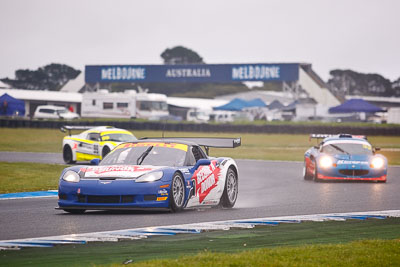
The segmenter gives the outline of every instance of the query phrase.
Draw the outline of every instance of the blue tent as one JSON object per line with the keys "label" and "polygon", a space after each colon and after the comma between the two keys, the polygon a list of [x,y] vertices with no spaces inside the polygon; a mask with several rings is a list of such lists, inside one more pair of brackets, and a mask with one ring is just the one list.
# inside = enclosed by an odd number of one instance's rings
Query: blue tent
{"label": "blue tent", "polygon": [[267,107],[267,106],[263,100],[259,98],[255,98],[257,99],[253,99],[249,101],[247,101],[247,102],[250,107]]}
{"label": "blue tent", "polygon": [[266,104],[260,99],[259,98],[248,101],[241,99],[235,98],[228,103],[224,105],[217,107],[214,108],[214,110],[223,110],[236,111],[240,111],[245,108],[254,107],[266,107]]}
{"label": "blue tent", "polygon": [[381,112],[385,111],[383,109],[368,102],[362,99],[351,99],[346,101],[340,105],[333,107],[329,109],[329,113],[346,113],[363,112],[370,113]]}
{"label": "blue tent", "polygon": [[283,109],[281,108],[285,107],[279,100],[275,100],[269,104],[268,107],[270,110],[277,109]]}
{"label": "blue tent", "polygon": [[20,116],[24,116],[25,114],[25,105],[24,101],[16,99],[6,93],[0,97],[0,115],[5,116],[13,116],[17,115]]}

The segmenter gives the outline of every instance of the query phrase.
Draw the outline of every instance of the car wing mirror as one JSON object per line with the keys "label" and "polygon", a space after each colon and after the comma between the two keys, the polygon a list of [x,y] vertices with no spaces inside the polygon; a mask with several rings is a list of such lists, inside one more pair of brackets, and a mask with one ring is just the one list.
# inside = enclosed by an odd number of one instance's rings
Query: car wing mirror
{"label": "car wing mirror", "polygon": [[99,164],[101,160],[98,158],[94,158],[96,159],[92,159],[90,162],[91,165],[99,165]]}
{"label": "car wing mirror", "polygon": [[375,147],[373,151],[375,154],[378,150],[379,151],[382,149],[380,147]]}
{"label": "car wing mirror", "polygon": [[208,159],[199,159],[196,163],[194,167],[191,170],[191,172],[193,172],[197,170],[200,166],[209,165],[211,164],[211,161]]}

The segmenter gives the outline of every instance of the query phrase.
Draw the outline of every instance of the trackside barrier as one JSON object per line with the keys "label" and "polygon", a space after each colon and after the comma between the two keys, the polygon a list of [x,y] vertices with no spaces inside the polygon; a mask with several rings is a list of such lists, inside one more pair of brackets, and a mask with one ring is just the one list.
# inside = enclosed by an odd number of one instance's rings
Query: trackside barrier
{"label": "trackside barrier", "polygon": [[308,215],[288,216],[250,219],[209,222],[167,226],[152,227],[90,233],[66,235],[48,237],[8,240],[4,240],[0,241],[0,250],[13,250],[28,247],[51,247],[56,245],[75,244],[85,244],[89,242],[117,242],[121,240],[134,240],[146,238],[153,236],[173,236],[177,234],[198,234],[205,231],[224,230],[229,230],[232,228],[252,228],[258,225],[262,225],[275,226],[284,223],[299,223],[307,221],[321,222],[322,221],[345,221],[351,219],[361,220],[372,219],[384,219],[390,217],[400,217],[400,210],[390,210],[386,211],[355,212],[347,213],[338,213],[326,214]]}
{"label": "trackside barrier", "polygon": [[205,124],[185,123],[151,122],[125,121],[117,121],[109,120],[88,122],[84,121],[77,122],[55,121],[26,120],[22,119],[0,119],[0,127],[19,128],[45,128],[58,129],[67,124],[77,126],[102,126],[107,125],[130,130],[142,130],[175,131],[179,132],[183,131],[190,132],[221,132],[244,133],[285,133],[308,134],[316,132],[322,134],[329,134],[350,133],[356,135],[367,135],[400,136],[400,126],[381,127],[361,126],[356,126],[352,127],[348,126],[311,125],[285,124],[275,124],[257,125],[247,124],[243,125],[235,124]]}

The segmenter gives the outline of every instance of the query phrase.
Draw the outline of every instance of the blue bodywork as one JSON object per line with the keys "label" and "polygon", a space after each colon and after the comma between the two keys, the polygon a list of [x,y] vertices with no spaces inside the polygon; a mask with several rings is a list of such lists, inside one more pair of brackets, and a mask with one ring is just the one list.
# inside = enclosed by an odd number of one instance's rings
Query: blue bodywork
{"label": "blue bodywork", "polygon": [[[68,182],[62,179],[63,175],[68,171],[73,171],[77,173],[82,177],[82,171],[89,166],[75,166],[64,169],[60,176],[59,187],[59,202],[58,200],[59,209],[64,209],[68,210],[73,209],[97,209],[101,210],[110,209],[132,209],[153,208],[168,209],[170,205],[170,187],[173,175],[178,171],[184,179],[185,185],[185,206],[192,194],[194,185],[191,179],[197,168],[201,165],[206,165],[210,164],[210,160],[201,159],[195,166],[179,167],[166,167],[156,171],[163,171],[163,175],[161,179],[153,182],[135,182],[135,179],[90,179],[82,178],[78,183]],[[215,159],[219,162],[223,161],[223,158]]]}
{"label": "blue bodywork", "polygon": [[[372,148],[372,146],[368,143],[366,139],[353,137],[341,137],[338,136],[334,137],[329,137],[324,139],[320,144],[307,150],[304,156],[305,162],[305,179],[310,178],[314,178],[314,180],[344,180],[377,181],[386,182],[387,170],[387,160],[382,154],[376,154],[373,149],[370,154],[359,154],[339,152],[334,154],[330,153],[324,153],[321,148],[325,144],[332,141],[335,142],[347,141],[349,142],[354,141],[364,143]],[[383,165],[380,169],[373,166],[373,160],[380,157],[383,161]],[[329,158],[332,162],[327,166],[323,167],[320,161],[324,158]]]}

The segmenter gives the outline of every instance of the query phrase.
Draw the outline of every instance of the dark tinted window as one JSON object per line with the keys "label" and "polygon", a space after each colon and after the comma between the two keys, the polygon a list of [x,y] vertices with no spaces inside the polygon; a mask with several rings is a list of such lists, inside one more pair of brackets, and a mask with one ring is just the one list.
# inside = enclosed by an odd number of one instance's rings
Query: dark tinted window
{"label": "dark tinted window", "polygon": [[103,105],[103,109],[113,109],[113,103],[109,102],[104,102]]}
{"label": "dark tinted window", "polygon": [[101,161],[100,165],[142,165],[165,166],[172,166],[179,167],[184,166],[187,152],[183,150],[167,147],[162,147],[149,145],[149,146],[128,147],[122,148],[118,148],[114,150],[102,161]]}
{"label": "dark tinted window", "polygon": [[366,144],[358,143],[335,143],[333,144],[325,144],[322,148],[322,152],[333,155],[336,154],[346,154],[365,155],[373,155],[372,148],[369,144],[365,143]]}

